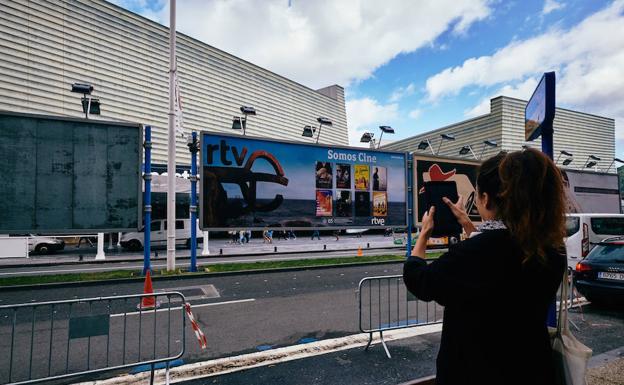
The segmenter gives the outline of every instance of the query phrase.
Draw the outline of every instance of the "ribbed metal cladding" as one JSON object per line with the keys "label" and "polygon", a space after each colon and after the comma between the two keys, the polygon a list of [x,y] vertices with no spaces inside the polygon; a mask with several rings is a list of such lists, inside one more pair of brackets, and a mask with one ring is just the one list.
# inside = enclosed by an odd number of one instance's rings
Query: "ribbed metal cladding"
{"label": "ribbed metal cladding", "polygon": [[[102,0],[14,0],[0,2],[0,110],[82,117],[80,95],[70,92],[72,82],[91,83],[95,89],[93,96],[100,99],[102,114],[95,119],[130,121],[153,125],[153,158],[155,163],[166,163],[168,96],[168,28]],[[185,131],[204,130],[231,133],[232,117],[240,115],[239,107],[246,104],[255,107],[258,115],[249,117],[246,134],[277,139],[314,142],[301,136],[303,125],[317,125],[316,117],[323,116],[333,120],[333,127],[323,127],[320,143],[348,145],[347,124],[343,88],[335,85],[316,91],[179,33],[177,39],[179,81],[183,107]],[[184,138],[177,138],[177,161],[189,164],[190,157]]]}
{"label": "ribbed metal cladding", "polygon": [[[441,133],[451,134],[456,137],[456,141],[444,141],[439,155],[459,157],[459,149],[470,144],[478,157],[484,140],[495,140],[498,144],[497,148],[485,147],[484,159],[497,153],[502,150],[509,151],[521,150],[524,144],[536,148],[541,148],[541,138],[529,143],[524,140],[524,111],[527,101],[502,96],[491,99],[491,113],[388,144],[382,147],[389,150],[412,151],[419,153],[432,153],[429,149],[424,151],[416,149],[422,140],[429,139],[437,151]],[[562,149],[573,154],[573,161],[567,168],[582,169],[590,153],[602,159],[596,167],[605,171],[615,156],[615,123],[613,119],[557,107],[554,122],[554,155],[556,159]],[[615,172],[615,168],[611,167],[611,172]],[[463,157],[473,157],[469,154]]]}

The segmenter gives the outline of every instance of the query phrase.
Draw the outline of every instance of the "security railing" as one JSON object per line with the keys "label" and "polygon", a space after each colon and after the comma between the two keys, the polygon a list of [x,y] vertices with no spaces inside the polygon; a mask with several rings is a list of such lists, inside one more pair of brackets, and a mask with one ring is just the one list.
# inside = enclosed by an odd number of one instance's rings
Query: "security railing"
{"label": "security railing", "polygon": [[391,356],[383,336],[384,331],[434,324],[442,322],[443,307],[434,302],[427,302],[421,301],[408,292],[404,284],[402,275],[392,275],[388,276],[363,277],[358,286],[359,308],[359,328],[362,333],[369,333],[369,340],[365,350],[371,346],[374,332],[379,332],[381,341],[387,356],[391,359]]}
{"label": "security railing", "polygon": [[[28,384],[51,380],[61,380],[80,376],[100,374],[104,372],[145,365],[153,371],[156,364],[170,362],[183,356],[185,349],[185,313],[181,305],[185,303],[185,297],[179,292],[162,292],[158,293],[76,299],[0,306],[0,383]],[[153,297],[160,306],[147,310],[138,305],[147,298],[150,301]]]}

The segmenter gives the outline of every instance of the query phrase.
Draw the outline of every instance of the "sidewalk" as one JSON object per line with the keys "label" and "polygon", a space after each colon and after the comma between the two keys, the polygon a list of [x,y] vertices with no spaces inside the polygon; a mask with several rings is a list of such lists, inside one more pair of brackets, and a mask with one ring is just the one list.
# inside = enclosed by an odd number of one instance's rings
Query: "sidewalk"
{"label": "sidewalk", "polygon": [[[203,245],[198,243],[197,258],[224,257],[236,257],[301,253],[320,253],[326,251],[345,251],[350,250],[356,252],[358,248],[367,249],[384,249],[389,248],[404,249],[406,245],[395,245],[392,237],[385,237],[381,235],[375,235],[363,236],[359,238],[353,235],[341,236],[339,242],[333,237],[324,237],[320,240],[311,240],[307,237],[300,237],[294,240],[274,240],[272,244],[265,243],[260,239],[253,239],[247,244],[234,244],[225,239],[209,240],[209,255],[202,256]],[[0,268],[5,267],[32,266],[89,263],[125,262],[143,261],[143,252],[127,252],[114,246],[111,250],[107,248],[109,244],[105,244],[105,260],[95,260],[95,255],[98,250],[94,247],[83,247],[78,249],[73,246],[67,246],[62,252],[48,255],[31,255],[29,259],[17,258],[0,259]],[[151,261],[166,259],[166,249],[162,247],[152,247]],[[179,248],[176,253],[178,258],[190,258],[190,250],[185,248]]]}

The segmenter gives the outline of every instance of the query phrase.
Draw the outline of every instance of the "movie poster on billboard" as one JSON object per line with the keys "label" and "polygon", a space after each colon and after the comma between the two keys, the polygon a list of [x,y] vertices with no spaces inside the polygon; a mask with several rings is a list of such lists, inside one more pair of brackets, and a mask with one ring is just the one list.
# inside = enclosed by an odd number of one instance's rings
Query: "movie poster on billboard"
{"label": "movie poster on billboard", "polygon": [[331,162],[317,161],[315,169],[316,175],[316,188],[325,189],[331,189],[332,187],[333,175],[332,170],[333,168]]}
{"label": "movie poster on billboard", "polygon": [[353,208],[351,191],[337,191],[336,201],[335,202],[336,212],[336,216],[344,218],[353,216]]}
{"label": "movie poster on billboard", "polygon": [[333,200],[332,194],[332,190],[316,190],[316,216],[332,216],[333,214],[332,204]]}
{"label": "movie poster on billboard", "polygon": [[380,216],[385,217],[387,214],[387,196],[385,192],[373,192],[373,216]]}
{"label": "movie poster on billboard", "polygon": [[[393,152],[277,141],[250,137],[208,133],[202,133],[200,210],[201,228],[211,230],[281,228],[300,229],[326,227],[343,228],[405,227],[407,223],[406,190],[406,154]],[[377,167],[380,189],[385,188],[384,215],[374,215],[371,174]]]}
{"label": "movie poster on billboard", "polygon": [[377,166],[373,168],[373,173],[372,177],[373,183],[373,191],[387,191],[387,176],[385,167],[377,167]]}
{"label": "movie poster on billboard", "polygon": [[452,181],[456,182],[458,192],[458,196],[463,197],[464,208],[472,221],[479,221],[481,220],[475,205],[476,193],[475,189],[476,183],[477,170],[480,164],[479,162],[439,157],[414,156],[414,180],[416,185],[414,199],[414,212],[416,216],[413,221],[419,225],[425,210],[424,203],[424,182],[433,181]]}
{"label": "movie poster on billboard", "polygon": [[338,163],[336,166],[336,187],[339,189],[351,189],[351,165],[347,164]]}
{"label": "movie poster on billboard", "polygon": [[355,164],[355,189],[362,191],[369,191],[370,181],[370,170],[369,165]]}

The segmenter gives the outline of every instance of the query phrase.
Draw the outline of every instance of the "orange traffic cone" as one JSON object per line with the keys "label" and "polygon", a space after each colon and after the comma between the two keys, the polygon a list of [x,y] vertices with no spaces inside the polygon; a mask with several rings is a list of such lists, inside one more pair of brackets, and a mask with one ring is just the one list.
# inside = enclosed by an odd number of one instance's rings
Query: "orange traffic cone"
{"label": "orange traffic cone", "polygon": [[358,246],[357,256],[363,256],[363,254],[361,246],[359,248]]}
{"label": "orange traffic cone", "polygon": [[[137,307],[143,310],[148,309],[152,309],[157,308],[159,304],[156,301],[154,296],[143,296],[141,301]],[[148,270],[146,276],[144,284],[144,294],[152,294],[153,290],[150,270]]]}

